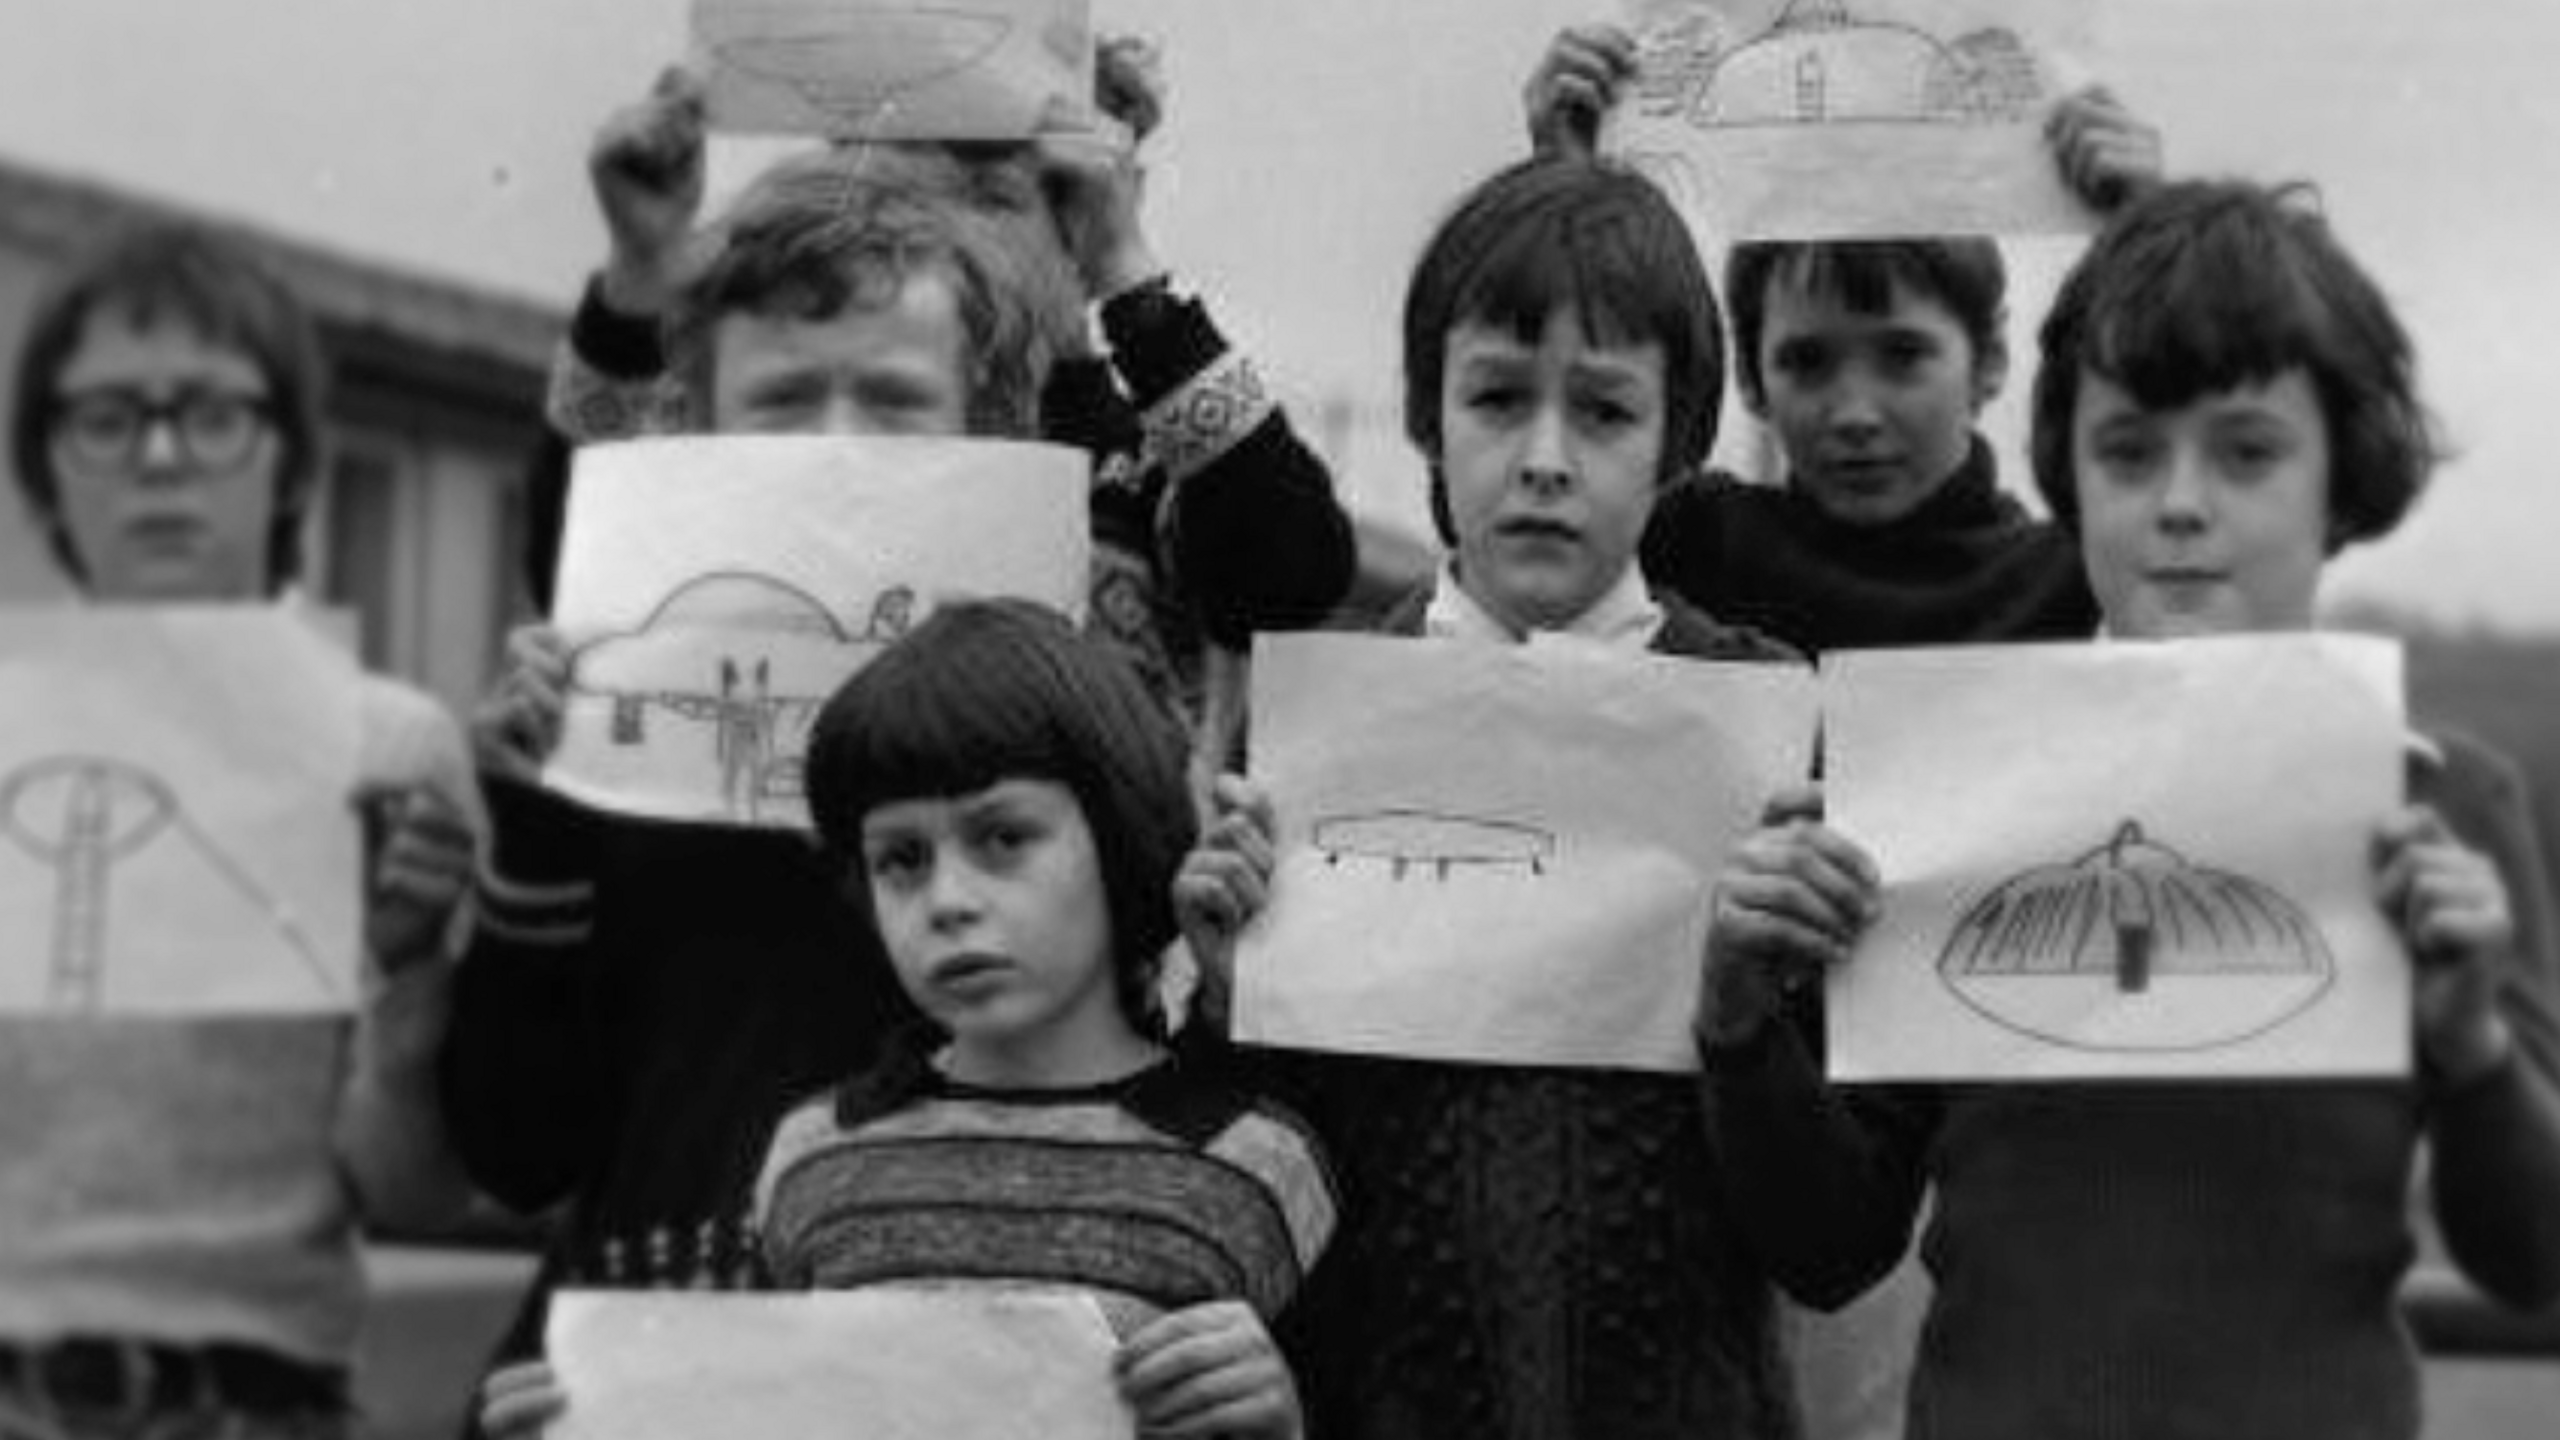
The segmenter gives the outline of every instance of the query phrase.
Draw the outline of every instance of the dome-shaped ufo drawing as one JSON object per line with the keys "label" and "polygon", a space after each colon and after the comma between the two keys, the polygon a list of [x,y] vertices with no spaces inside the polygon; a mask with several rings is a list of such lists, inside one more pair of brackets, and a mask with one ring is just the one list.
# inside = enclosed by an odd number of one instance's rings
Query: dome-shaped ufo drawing
{"label": "dome-shaped ufo drawing", "polygon": [[631,747],[652,744],[651,712],[712,731],[712,760],[720,768],[720,790],[732,818],[750,821],[799,799],[806,733],[827,696],[872,653],[902,635],[917,619],[918,598],[911,586],[889,586],[873,598],[865,630],[851,634],[822,602],[795,585],[749,571],[718,571],[691,579],[673,591],[633,630],[592,640],[572,651],[570,690],[611,701],[610,744]]}
{"label": "dome-shaped ufo drawing", "polygon": [[1954,124],[2019,121],[2030,117],[2046,92],[2031,55],[2017,33],[1995,26],[1949,37],[1842,0],[1794,0],[1765,30],[1735,38],[1686,16],[1638,38],[1646,59],[1636,101],[1644,114],[1678,114],[1700,129],[1873,124]]}
{"label": "dome-shaped ufo drawing", "polygon": [[2317,926],[2295,902],[2260,881],[2193,863],[2127,819],[2108,841],[2062,864],[2035,867],[2008,880],[1975,901],[1956,922],[1937,962],[1938,975],[1963,1002],[1996,1024],[2067,1047],[2131,1052],[2204,1050],[2231,1046],[2274,1030],[2310,1008],[2334,983],[2336,966]]}

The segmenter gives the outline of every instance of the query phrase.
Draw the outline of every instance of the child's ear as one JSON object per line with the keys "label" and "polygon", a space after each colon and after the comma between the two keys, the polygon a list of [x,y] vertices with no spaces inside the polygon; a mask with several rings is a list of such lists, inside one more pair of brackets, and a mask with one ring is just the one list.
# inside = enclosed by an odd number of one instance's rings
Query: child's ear
{"label": "child's ear", "polygon": [[1972,408],[1977,416],[1996,399],[2005,385],[2009,368],[2009,352],[2005,337],[1996,328],[1989,343],[1982,348],[1976,359],[1972,383]]}

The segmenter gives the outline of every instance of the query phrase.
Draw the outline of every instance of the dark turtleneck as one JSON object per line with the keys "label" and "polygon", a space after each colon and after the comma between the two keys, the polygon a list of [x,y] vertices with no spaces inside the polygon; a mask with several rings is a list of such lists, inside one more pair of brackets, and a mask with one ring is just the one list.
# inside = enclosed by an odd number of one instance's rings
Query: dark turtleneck
{"label": "dark turtleneck", "polygon": [[1963,465],[1924,504],[1898,520],[1875,526],[1843,523],[1791,488],[1746,483],[1725,472],[1708,472],[1676,482],[1662,494],[1644,539],[1642,560],[1649,579],[1728,623],[1750,625],[1815,654],[1834,649],[2087,637],[2099,618],[2072,541],[2053,525],[2033,518],[1997,485],[1995,459],[1978,435]]}

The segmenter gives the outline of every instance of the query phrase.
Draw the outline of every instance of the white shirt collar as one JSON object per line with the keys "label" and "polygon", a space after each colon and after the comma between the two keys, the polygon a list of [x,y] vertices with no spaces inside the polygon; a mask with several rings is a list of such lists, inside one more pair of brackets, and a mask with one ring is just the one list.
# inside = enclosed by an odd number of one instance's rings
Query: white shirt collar
{"label": "white shirt collar", "polygon": [[1454,557],[1442,565],[1424,614],[1423,630],[1427,636],[1493,643],[1517,643],[1524,639],[1561,635],[1618,649],[1643,650],[1651,645],[1665,622],[1665,612],[1646,587],[1636,564],[1628,564],[1615,584],[1567,625],[1529,637],[1519,636],[1477,602],[1457,581]]}

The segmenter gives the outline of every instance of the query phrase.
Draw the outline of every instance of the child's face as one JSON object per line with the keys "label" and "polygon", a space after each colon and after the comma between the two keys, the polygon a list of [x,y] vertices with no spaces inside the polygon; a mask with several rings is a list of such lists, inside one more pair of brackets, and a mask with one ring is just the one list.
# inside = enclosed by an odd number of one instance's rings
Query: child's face
{"label": "child's face", "polygon": [[266,592],[270,535],[282,470],[282,442],[274,424],[268,385],[257,363],[237,349],[209,342],[183,321],[165,318],[140,326],[131,312],[111,307],[92,314],[58,378],[51,451],[61,523],[85,572],[89,594],[108,601],[232,602],[258,599]]}
{"label": "child's face", "polygon": [[2000,384],[2001,356],[1978,356],[1963,323],[1945,304],[1894,281],[1885,313],[1862,314],[1833,292],[1811,293],[1783,266],[1771,276],[1758,359],[1763,391],[1759,413],[1775,432],[1785,455],[1790,485],[1834,518],[1849,524],[1882,525],[1902,518],[1933,496],[1967,459],[1975,415]]}
{"label": "child's face", "polygon": [[2330,450],[2325,417],[2308,374],[2297,367],[2269,383],[2209,394],[2173,411],[2148,410],[2123,389],[2084,369],[2071,433],[2084,565],[2113,634],[2139,638],[2308,628],[2327,551]]}
{"label": "child's face", "polygon": [[1009,779],[971,795],[885,803],[863,817],[862,857],[877,925],[904,989],[918,1006],[953,1034],[955,1071],[975,1079],[1000,1076],[1036,1080],[1085,1069],[1077,1058],[1108,1054],[1132,1033],[1117,996],[1108,905],[1096,843],[1073,791],[1053,780]]}
{"label": "child's face", "polygon": [[1440,402],[1442,474],[1456,538],[1458,582],[1479,605],[1516,629],[1558,628],[1581,616],[1627,572],[1655,497],[1664,433],[1664,353],[1660,343],[1602,346],[1592,343],[1571,307],[1550,314],[1535,345],[1524,344],[1505,327],[1468,322],[1451,331]]}
{"label": "child's face", "polygon": [[713,330],[712,421],[717,433],[876,435],[961,435],[967,430],[969,392],[967,335],[954,286],[938,269],[913,272],[886,304],[850,303],[823,321],[735,312],[719,320]]}

